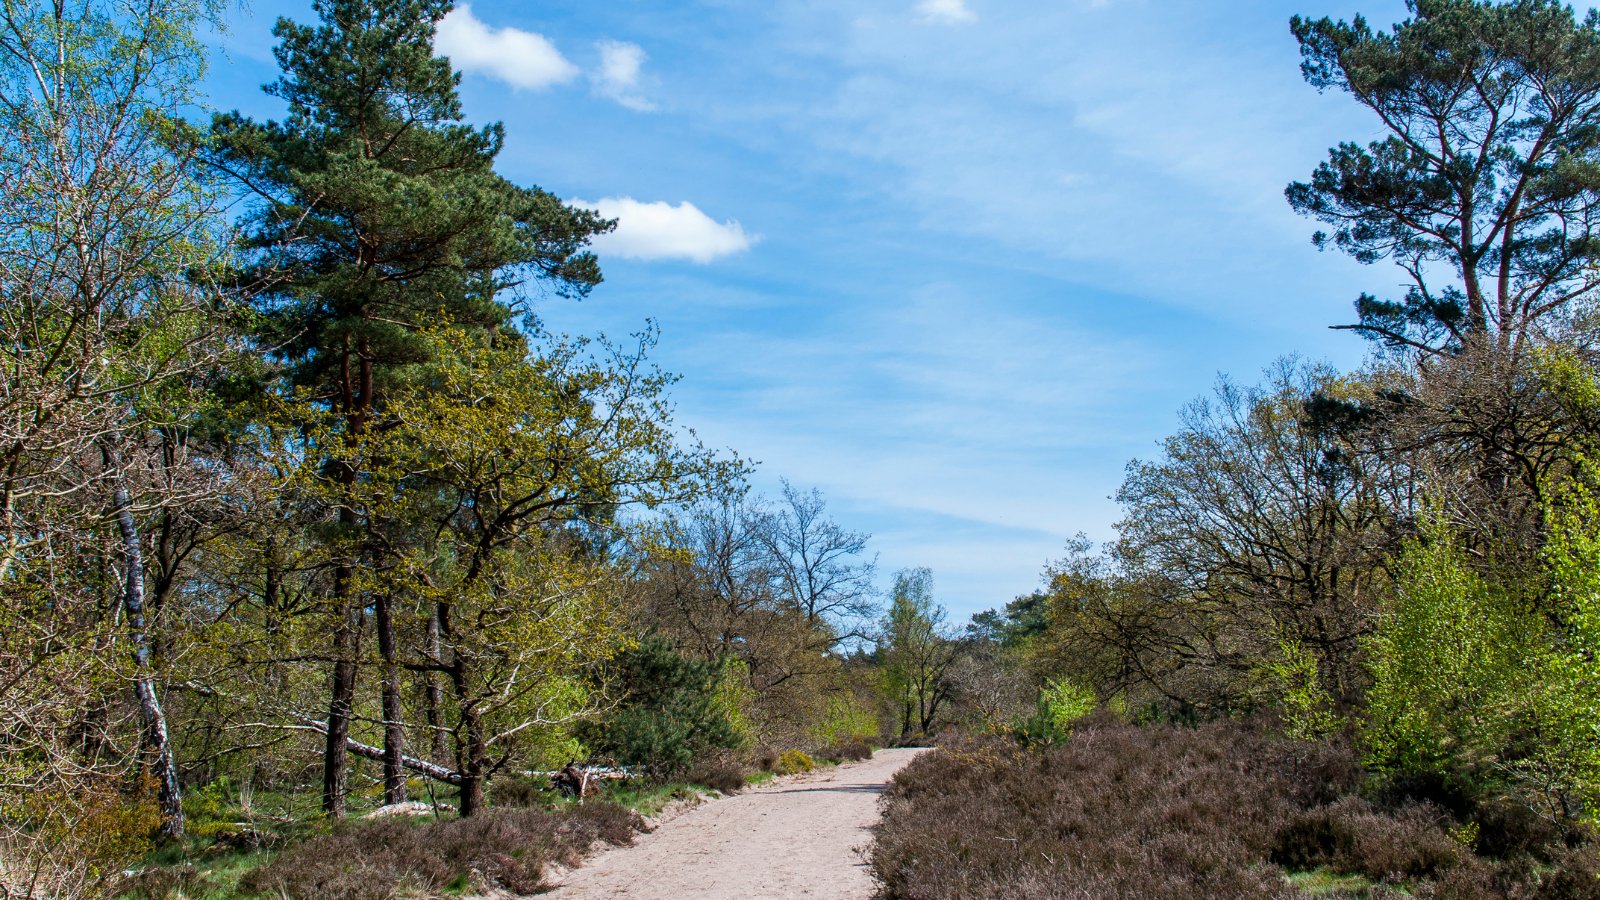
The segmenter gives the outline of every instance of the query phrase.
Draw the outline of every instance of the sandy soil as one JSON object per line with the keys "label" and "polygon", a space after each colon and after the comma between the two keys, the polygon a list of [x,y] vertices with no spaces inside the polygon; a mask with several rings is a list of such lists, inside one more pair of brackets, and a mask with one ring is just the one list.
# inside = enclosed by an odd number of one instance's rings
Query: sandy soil
{"label": "sandy soil", "polygon": [[640,838],[634,847],[607,851],[560,878],[561,887],[544,896],[567,900],[630,898],[634,900],[756,900],[760,898],[870,899],[875,889],[862,853],[870,842],[870,827],[878,820],[877,800],[891,776],[921,751],[904,749],[879,750],[872,759],[815,773],[787,778],[691,809]]}

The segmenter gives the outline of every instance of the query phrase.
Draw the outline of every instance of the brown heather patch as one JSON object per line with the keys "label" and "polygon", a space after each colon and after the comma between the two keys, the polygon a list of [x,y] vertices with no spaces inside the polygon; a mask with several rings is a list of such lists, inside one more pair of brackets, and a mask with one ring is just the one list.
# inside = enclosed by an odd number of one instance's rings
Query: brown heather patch
{"label": "brown heather patch", "polygon": [[1286,740],[1264,727],[1225,722],[1191,728],[1168,726],[1137,727],[1099,722],[1084,726],[1066,743],[1034,752],[997,739],[954,742],[915,761],[898,775],[887,794],[871,862],[888,900],[977,900],[996,897],[1170,900],[1310,897],[1284,877],[1286,871],[1319,870],[1361,876],[1364,887],[1318,893],[1322,897],[1528,898],[1600,898],[1594,851],[1540,843],[1534,856],[1526,844],[1548,836],[1517,816],[1483,810],[1478,844],[1522,845],[1503,859],[1477,855],[1454,836],[1459,822],[1435,804],[1399,799],[1380,804],[1359,795],[1365,777],[1349,747]]}
{"label": "brown heather patch", "polygon": [[596,841],[626,846],[644,825],[635,813],[606,801],[554,809],[498,809],[470,819],[419,824],[397,820],[343,824],[331,834],[299,844],[245,877],[240,886],[246,893],[293,897],[337,897],[352,900],[385,900],[402,895],[433,896],[446,889],[499,890],[529,894],[542,888],[546,864],[576,865]]}

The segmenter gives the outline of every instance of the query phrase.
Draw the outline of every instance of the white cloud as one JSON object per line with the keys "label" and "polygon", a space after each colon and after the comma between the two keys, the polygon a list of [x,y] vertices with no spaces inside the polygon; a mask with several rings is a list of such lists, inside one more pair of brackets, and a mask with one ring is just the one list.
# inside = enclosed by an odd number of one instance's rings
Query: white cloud
{"label": "white cloud", "polygon": [[921,0],[916,9],[924,21],[952,24],[964,23],[976,21],[977,17],[966,5],[966,0]]}
{"label": "white cloud", "polygon": [[703,264],[750,248],[759,238],[746,232],[736,219],[718,223],[688,201],[673,205],[664,201],[644,202],[628,197],[608,197],[595,202],[572,200],[571,205],[598,210],[604,217],[618,220],[617,230],[594,241],[597,252],[642,260],[685,259]]}
{"label": "white cloud", "polygon": [[601,55],[600,68],[590,76],[598,92],[628,108],[640,111],[650,111],[656,107],[653,103],[638,93],[641,69],[647,55],[641,47],[632,43],[607,40],[595,44]]}
{"label": "white cloud", "polygon": [[461,71],[480,72],[519,88],[540,89],[573,80],[580,72],[545,36],[511,27],[494,28],[474,17],[470,4],[462,3],[442,19],[437,26],[435,46],[438,53],[448,57]]}

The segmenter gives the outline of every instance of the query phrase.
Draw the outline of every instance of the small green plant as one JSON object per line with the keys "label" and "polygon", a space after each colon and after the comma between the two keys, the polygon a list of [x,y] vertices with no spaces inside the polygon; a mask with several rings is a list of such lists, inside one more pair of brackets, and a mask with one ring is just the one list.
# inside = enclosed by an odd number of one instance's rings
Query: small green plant
{"label": "small green plant", "polygon": [[1095,710],[1095,696],[1089,688],[1069,679],[1052,679],[1047,681],[1037,697],[1034,714],[1015,723],[1013,735],[1026,746],[1044,746],[1063,742],[1072,735],[1074,723],[1090,715]]}
{"label": "small green plant", "polygon": [[773,768],[774,773],[782,775],[795,774],[812,771],[815,767],[815,762],[809,754],[799,750],[789,750],[780,754]]}
{"label": "small green plant", "polygon": [[1268,674],[1276,687],[1284,718],[1286,733],[1302,740],[1318,740],[1337,732],[1344,723],[1334,708],[1333,699],[1323,687],[1315,655],[1299,641],[1290,639],[1279,642],[1280,656],[1267,665]]}
{"label": "small green plant", "polygon": [[1447,832],[1450,838],[1462,846],[1469,849],[1476,847],[1480,832],[1480,825],[1473,820],[1461,825],[1447,828]]}

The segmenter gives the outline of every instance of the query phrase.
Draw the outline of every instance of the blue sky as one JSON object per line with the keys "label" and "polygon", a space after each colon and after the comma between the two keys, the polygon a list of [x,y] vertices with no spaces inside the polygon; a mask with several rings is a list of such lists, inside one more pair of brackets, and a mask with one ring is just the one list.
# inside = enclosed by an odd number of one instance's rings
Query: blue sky
{"label": "blue sky", "polygon": [[[556,331],[626,335],[653,317],[663,333],[655,361],[684,376],[675,392],[680,420],[707,442],[761,461],[755,487],[773,493],[780,477],[823,491],[841,524],[872,533],[886,584],[896,568],[928,565],[955,621],[1029,591],[1074,532],[1109,539],[1119,512],[1112,500],[1129,458],[1154,456],[1182,406],[1226,373],[1247,382],[1276,357],[1290,353],[1356,366],[1365,346],[1327,326],[1348,321],[1359,291],[1392,292],[1399,273],[1311,248],[1312,223],[1294,216],[1281,197],[1286,183],[1306,177],[1336,141],[1378,137],[1376,123],[1344,96],[1319,94],[1300,80],[1291,14],[1399,21],[1404,4],[1328,2],[1221,4],[1204,0],[789,0],[652,3],[641,0],[475,0],[448,19],[440,40],[466,72],[461,90],[469,119],[506,123],[501,173],[620,217],[619,233],[598,247],[607,281],[585,302],[545,302],[539,314]],[[208,81],[212,105],[270,117],[278,108],[258,88],[275,77],[270,26],[277,14],[308,20],[310,3],[258,2],[230,13]]]}

